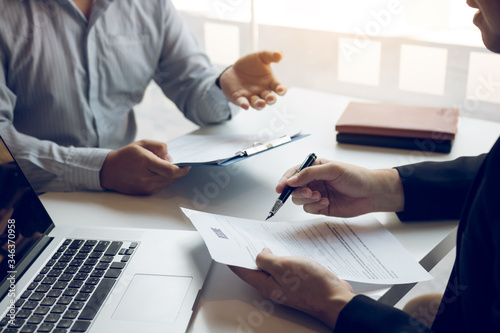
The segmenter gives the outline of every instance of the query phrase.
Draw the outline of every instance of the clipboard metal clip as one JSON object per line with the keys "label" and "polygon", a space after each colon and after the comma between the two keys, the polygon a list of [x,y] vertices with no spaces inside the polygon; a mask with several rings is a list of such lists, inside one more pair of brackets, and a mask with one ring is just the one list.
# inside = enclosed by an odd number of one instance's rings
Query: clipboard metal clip
{"label": "clipboard metal clip", "polygon": [[282,145],[291,141],[291,137],[289,135],[285,135],[283,136],[265,143],[259,142],[255,142],[252,147],[249,148],[238,152],[236,154],[240,156],[250,156],[275,147]]}

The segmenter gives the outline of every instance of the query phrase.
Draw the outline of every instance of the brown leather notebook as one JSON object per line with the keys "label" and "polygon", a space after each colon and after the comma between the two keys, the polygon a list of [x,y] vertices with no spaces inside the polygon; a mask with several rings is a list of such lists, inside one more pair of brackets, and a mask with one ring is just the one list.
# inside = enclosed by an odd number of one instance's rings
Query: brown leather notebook
{"label": "brown leather notebook", "polygon": [[341,133],[372,135],[395,137],[414,138],[441,140],[453,140],[457,131],[457,127],[459,110],[455,108],[447,108],[384,104],[365,103],[357,102],[351,102],[346,109],[336,124],[336,130]]}

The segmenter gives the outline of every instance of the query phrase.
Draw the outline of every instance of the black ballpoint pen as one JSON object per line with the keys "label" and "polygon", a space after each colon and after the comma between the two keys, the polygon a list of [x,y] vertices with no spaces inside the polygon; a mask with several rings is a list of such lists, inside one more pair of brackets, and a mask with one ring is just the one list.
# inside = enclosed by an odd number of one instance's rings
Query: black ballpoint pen
{"label": "black ballpoint pen", "polygon": [[[287,185],[280,195],[269,213],[268,218],[267,216],[266,221],[270,218],[274,216],[283,205],[290,195],[295,189],[295,188]],[[298,173],[304,169],[312,165],[313,164],[317,157],[314,153],[310,153],[307,157],[305,161],[301,164],[296,173]]]}

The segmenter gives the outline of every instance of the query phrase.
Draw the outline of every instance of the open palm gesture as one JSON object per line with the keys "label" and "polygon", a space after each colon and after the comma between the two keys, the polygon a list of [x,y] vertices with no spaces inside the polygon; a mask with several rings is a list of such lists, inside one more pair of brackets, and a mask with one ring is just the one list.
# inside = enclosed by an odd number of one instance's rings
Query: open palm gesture
{"label": "open palm gesture", "polygon": [[287,89],[275,76],[271,68],[271,63],[277,63],[283,58],[280,52],[263,51],[250,54],[239,59],[234,65],[230,67],[221,75],[220,82],[221,88],[228,100],[246,110],[251,106],[256,109],[260,110],[268,104],[270,105],[276,103],[276,97],[275,93],[279,95],[284,95]]}

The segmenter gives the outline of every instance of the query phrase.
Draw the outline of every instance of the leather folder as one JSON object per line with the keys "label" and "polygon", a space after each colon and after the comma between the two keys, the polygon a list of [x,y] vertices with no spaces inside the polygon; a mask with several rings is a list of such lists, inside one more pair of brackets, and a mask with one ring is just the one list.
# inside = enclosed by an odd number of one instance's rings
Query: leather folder
{"label": "leather folder", "polygon": [[351,102],[346,109],[336,124],[337,136],[337,141],[341,143],[347,143],[376,146],[440,152],[445,153],[450,151],[456,134],[459,114],[459,110],[455,108],[448,108],[402,105],[379,103],[371,103]]}

